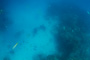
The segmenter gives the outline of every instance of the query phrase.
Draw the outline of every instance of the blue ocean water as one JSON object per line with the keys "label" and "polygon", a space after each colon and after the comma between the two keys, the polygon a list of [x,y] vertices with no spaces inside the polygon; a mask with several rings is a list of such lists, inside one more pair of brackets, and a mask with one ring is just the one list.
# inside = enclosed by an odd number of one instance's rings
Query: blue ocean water
{"label": "blue ocean water", "polygon": [[90,1],[88,0],[0,0],[0,60],[90,60],[90,22]]}

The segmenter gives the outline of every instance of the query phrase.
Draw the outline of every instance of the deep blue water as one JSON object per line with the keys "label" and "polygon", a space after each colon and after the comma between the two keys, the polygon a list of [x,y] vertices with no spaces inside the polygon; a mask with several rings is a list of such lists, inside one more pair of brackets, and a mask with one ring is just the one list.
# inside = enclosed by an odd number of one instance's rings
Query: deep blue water
{"label": "deep blue water", "polygon": [[[0,60],[78,60],[90,60],[90,1],[88,0],[59,0],[61,1],[55,0],[0,0]],[[75,19],[75,23],[74,21]]]}

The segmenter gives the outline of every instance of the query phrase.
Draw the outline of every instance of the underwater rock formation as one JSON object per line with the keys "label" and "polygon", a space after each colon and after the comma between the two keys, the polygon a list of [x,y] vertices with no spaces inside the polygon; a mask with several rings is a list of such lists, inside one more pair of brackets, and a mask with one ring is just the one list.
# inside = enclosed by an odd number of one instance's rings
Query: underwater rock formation
{"label": "underwater rock formation", "polygon": [[45,57],[47,57],[43,54],[36,54],[38,55],[34,55],[33,60],[45,60]]}
{"label": "underwater rock formation", "polygon": [[63,3],[59,4],[51,4],[50,8],[49,6],[47,12],[48,14],[47,15],[48,17],[54,19],[57,15],[58,19],[59,20],[57,20],[59,24],[58,23],[58,27],[55,28],[54,26],[55,30],[59,33],[53,33],[56,39],[57,48],[58,52],[62,53],[62,56],[60,56],[60,60],[85,60],[86,58],[90,58],[90,57],[86,57],[87,55],[86,53],[87,45],[86,46],[87,42],[86,42],[88,39],[86,41],[85,37],[86,39],[86,34],[89,33],[90,33],[90,26],[89,22],[90,24],[89,18],[90,20],[90,15],[85,11],[76,5],[67,3]]}
{"label": "underwater rock formation", "polygon": [[32,60],[60,60],[61,59],[57,54],[53,55],[55,54],[49,55],[45,55],[44,54],[40,55],[34,56],[34,59]]}
{"label": "underwater rock formation", "polygon": [[14,36],[17,40],[19,38],[24,34],[24,30],[19,30],[21,31],[17,31]]}
{"label": "underwater rock formation", "polygon": [[46,29],[47,28],[43,25],[40,25],[40,27],[38,29],[45,31]]}
{"label": "underwater rock formation", "polygon": [[32,32],[33,36],[35,36],[40,30],[45,31],[46,29],[47,28],[43,25],[38,26],[40,27],[35,27]]}
{"label": "underwater rock formation", "polygon": [[34,37],[38,32],[38,29],[36,28],[34,28],[32,32],[33,34]]}
{"label": "underwater rock formation", "polygon": [[7,56],[6,56],[2,59],[5,60],[12,60]]}

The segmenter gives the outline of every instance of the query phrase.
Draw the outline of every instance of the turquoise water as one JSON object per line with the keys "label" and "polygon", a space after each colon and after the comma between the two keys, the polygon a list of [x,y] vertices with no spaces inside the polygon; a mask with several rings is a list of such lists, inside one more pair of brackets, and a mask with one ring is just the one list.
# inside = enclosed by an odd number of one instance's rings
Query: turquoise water
{"label": "turquoise water", "polygon": [[66,0],[62,1],[54,0],[0,0],[0,60],[90,60],[90,39],[90,20],[90,1],[78,0],[79,1],[73,0],[74,1]]}

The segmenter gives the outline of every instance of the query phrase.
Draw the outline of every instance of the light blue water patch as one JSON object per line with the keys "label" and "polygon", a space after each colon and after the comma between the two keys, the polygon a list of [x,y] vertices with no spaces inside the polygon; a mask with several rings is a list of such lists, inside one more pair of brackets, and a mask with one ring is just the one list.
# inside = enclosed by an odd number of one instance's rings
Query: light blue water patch
{"label": "light blue water patch", "polygon": [[[48,23],[44,18],[44,14],[47,14],[45,13],[46,7],[45,1],[44,3],[40,1],[38,3],[38,1],[31,3],[31,1],[24,2],[18,1],[20,2],[16,1],[15,2],[11,1],[7,8],[8,12],[8,16],[9,16],[13,23],[4,35],[3,38],[4,36],[3,44],[0,45],[1,48],[0,49],[3,51],[0,51],[0,54],[4,54],[0,57],[1,59],[6,58],[4,57],[9,58],[11,58],[11,60],[32,60],[32,57],[37,54],[41,53],[46,54],[46,55],[55,53],[55,48],[54,41],[50,32],[50,30],[51,26]],[[34,30],[34,29],[36,28],[36,34]],[[51,40],[52,38],[52,42]],[[7,57],[5,56],[9,56]]]}

